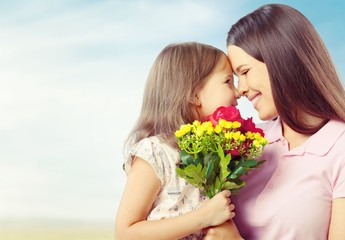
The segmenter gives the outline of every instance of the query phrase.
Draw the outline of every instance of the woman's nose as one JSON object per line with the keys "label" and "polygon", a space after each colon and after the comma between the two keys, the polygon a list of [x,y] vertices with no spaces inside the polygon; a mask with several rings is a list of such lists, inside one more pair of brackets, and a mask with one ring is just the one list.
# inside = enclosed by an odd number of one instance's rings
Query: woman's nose
{"label": "woman's nose", "polygon": [[237,90],[241,96],[247,96],[248,92],[248,87],[244,79],[238,79],[238,83]]}

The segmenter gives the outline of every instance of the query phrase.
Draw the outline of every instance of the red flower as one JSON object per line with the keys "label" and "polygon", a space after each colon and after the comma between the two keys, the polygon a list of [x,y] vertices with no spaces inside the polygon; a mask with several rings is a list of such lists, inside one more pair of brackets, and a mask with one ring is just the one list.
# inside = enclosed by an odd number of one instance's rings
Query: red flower
{"label": "red flower", "polygon": [[227,107],[221,106],[222,107],[218,107],[215,112],[211,115],[207,116],[207,119],[212,122],[212,123],[215,127],[216,124],[218,124],[219,119],[223,119],[227,121],[231,121],[232,122],[237,121],[241,123],[241,125],[243,125],[244,119],[241,117],[240,112],[236,107],[232,106]]}
{"label": "red flower", "polygon": [[250,131],[254,133],[260,133],[264,138],[264,133],[262,129],[261,128],[257,128],[255,124],[253,123],[252,118],[247,118],[246,120],[241,117],[240,112],[236,107],[232,106],[227,107],[221,106],[222,107],[218,107],[214,113],[208,116],[207,117],[208,120],[212,122],[213,126],[217,125],[219,120],[219,119],[223,119],[227,121],[231,121],[232,122],[237,121],[241,123],[241,126],[240,131],[243,133]]}
{"label": "red flower", "polygon": [[241,132],[243,129],[245,132],[250,131],[254,133],[260,133],[264,138],[264,133],[262,129],[261,128],[257,128],[255,124],[253,123],[252,118],[251,116],[251,118],[247,118],[242,124],[241,128]]}
{"label": "red flower", "polygon": [[231,149],[225,152],[228,154],[228,153],[231,154],[231,157],[234,158],[237,156],[241,156],[240,152],[236,149]]}

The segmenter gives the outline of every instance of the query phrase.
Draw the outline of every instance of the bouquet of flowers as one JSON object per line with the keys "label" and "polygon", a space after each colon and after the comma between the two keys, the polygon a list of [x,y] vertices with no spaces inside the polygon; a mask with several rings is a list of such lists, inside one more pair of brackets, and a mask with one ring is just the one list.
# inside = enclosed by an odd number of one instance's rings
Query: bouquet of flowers
{"label": "bouquet of flowers", "polygon": [[257,158],[261,156],[263,148],[268,143],[264,136],[262,129],[256,127],[251,118],[245,119],[242,118],[239,111],[236,107],[231,106],[229,107],[219,107],[212,115],[208,116],[208,120],[202,123],[196,120],[191,124],[184,124],[175,133],[180,151],[181,162],[176,170],[177,174],[191,184],[197,187],[206,195],[211,198],[219,192],[226,189],[231,190],[232,193],[238,192],[246,183],[240,178],[251,170],[258,168],[265,160],[258,161]]}

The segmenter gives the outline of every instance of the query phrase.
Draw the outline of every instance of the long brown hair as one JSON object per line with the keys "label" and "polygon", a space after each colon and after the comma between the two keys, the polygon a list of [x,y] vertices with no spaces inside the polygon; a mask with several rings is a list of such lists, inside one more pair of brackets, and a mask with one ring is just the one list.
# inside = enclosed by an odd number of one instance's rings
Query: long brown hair
{"label": "long brown hair", "polygon": [[[328,120],[333,119],[345,121],[345,93],[344,88],[329,54],[322,40],[316,30],[311,23],[305,16],[295,9],[286,5],[280,4],[268,4],[259,8],[241,19],[231,27],[227,37],[227,45],[235,45],[241,48],[247,53],[256,59],[266,64],[269,74],[273,97],[276,108],[281,119],[294,130],[301,133],[312,134],[319,130]],[[321,124],[311,126],[304,117],[306,114],[324,119]]]}
{"label": "long brown hair", "polygon": [[194,103],[195,98],[197,91],[203,87],[207,78],[214,70],[221,57],[227,58],[224,52],[212,46],[194,42],[186,42],[188,43],[171,44],[163,49],[156,59],[151,69],[147,80],[140,114],[136,123],[129,135],[126,142],[128,149],[134,144],[145,138],[152,136],[158,136],[164,141],[173,147],[177,147],[174,133],[182,124],[193,121],[198,117]]}

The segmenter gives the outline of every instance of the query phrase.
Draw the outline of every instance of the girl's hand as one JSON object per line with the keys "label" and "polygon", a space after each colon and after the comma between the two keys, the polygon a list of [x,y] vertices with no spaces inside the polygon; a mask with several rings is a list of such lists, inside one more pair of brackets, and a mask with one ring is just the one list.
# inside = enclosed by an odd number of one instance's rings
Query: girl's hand
{"label": "girl's hand", "polygon": [[206,235],[204,239],[205,240],[229,240],[227,239],[236,240],[243,240],[235,224],[232,220],[229,220],[224,223],[218,226],[208,228],[204,229],[204,231]]}
{"label": "girl's hand", "polygon": [[219,225],[232,218],[236,215],[233,211],[235,207],[232,203],[231,205],[230,194],[231,194],[229,190],[225,190],[217,194],[211,199],[207,200],[201,204],[200,209],[201,210],[205,210],[205,214],[204,215],[206,220],[208,224],[208,226],[214,226]]}

